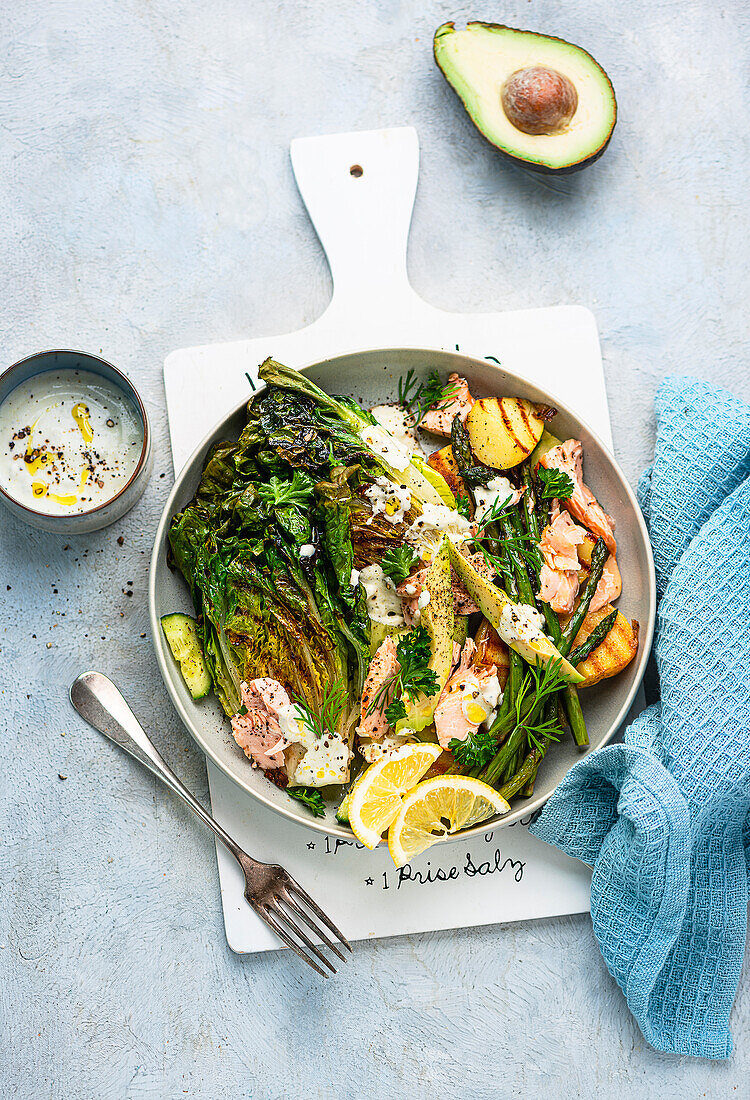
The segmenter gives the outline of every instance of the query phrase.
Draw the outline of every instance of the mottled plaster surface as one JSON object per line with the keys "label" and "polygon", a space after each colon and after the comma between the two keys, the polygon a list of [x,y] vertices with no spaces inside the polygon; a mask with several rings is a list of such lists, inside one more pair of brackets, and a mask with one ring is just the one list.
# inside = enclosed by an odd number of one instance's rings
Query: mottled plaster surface
{"label": "mottled plaster surface", "polygon": [[[664,372],[682,369],[722,383],[749,400],[747,295],[748,9],[744,2],[570,0],[452,8],[436,1],[121,0],[1,1],[0,33],[0,251],[2,366],[40,347],[71,346],[102,352],[136,379],[154,420],[157,455],[154,477],[142,501],[122,524],[85,539],[45,537],[0,516],[0,825],[0,1032],[0,1094],[20,1098],[328,1098],[661,1097],[750,1096],[750,975],[745,970],[733,1016],[736,1052],[726,1065],[662,1056],[647,1047],[599,956],[587,917],[358,944],[344,976],[325,985],[280,954],[239,959],[225,945],[212,841],[150,776],[76,719],[64,697],[72,677],[93,665],[116,676],[169,759],[199,794],[206,794],[204,763],[180,727],[159,678],[148,639],[145,588],[150,541],[171,480],[161,369],[165,354],[177,346],[294,329],[319,315],[331,294],[326,263],[295,189],[287,151],[293,136],[411,123],[420,131],[422,166],[410,245],[410,276],[417,291],[440,307],[470,311],[575,302],[591,306],[600,323],[617,453],[633,483],[653,450],[653,392]],[[481,141],[431,61],[430,34],[445,18],[492,18],[565,36],[588,47],[612,74],[622,117],[606,157],[580,178],[549,183],[510,169]]]}

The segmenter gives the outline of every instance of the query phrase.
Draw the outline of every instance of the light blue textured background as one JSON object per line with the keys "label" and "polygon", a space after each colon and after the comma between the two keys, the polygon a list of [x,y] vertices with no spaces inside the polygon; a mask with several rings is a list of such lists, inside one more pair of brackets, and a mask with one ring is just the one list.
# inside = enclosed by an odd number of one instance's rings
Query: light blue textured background
{"label": "light blue textured background", "polygon": [[[411,123],[419,130],[423,159],[408,260],[415,289],[440,307],[470,311],[575,302],[593,307],[600,323],[617,453],[633,483],[652,452],[654,386],[667,370],[694,372],[750,398],[747,304],[748,10],[744,0],[513,2],[454,8],[434,0],[252,0],[0,1],[0,318],[3,366],[44,346],[72,346],[101,352],[134,376],[153,414],[157,451],[155,475],[144,499],[123,523],[85,540],[44,537],[0,515],[0,724],[1,728],[0,1095],[22,1098],[347,1098],[644,1097],[749,1096],[750,986],[747,965],[733,1016],[736,1053],[725,1066],[660,1056],[647,1047],[602,963],[585,916],[360,945],[344,974],[323,986],[284,955],[237,959],[224,943],[212,840],[144,771],[79,722],[64,700],[68,683],[94,665],[116,677],[166,755],[197,792],[206,795],[204,763],[179,726],[158,676],[146,632],[145,584],[151,537],[171,479],[161,373],[162,358],[176,346],[290,330],[317,317],[331,294],[328,268],[294,187],[287,147],[293,136]],[[508,169],[478,137],[431,61],[431,33],[441,21],[469,16],[500,20],[568,37],[588,47],[608,69],[618,93],[621,121],[604,160],[576,180],[548,183]]]}

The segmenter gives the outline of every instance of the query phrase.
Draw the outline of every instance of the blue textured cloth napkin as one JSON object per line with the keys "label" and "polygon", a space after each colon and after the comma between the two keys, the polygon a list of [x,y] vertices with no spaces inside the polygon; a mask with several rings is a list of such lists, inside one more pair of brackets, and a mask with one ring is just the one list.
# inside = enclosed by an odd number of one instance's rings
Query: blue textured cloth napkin
{"label": "blue textured cloth napkin", "polygon": [[547,804],[532,833],[592,866],[591,909],[594,931],[608,969],[619,984],[647,1040],[659,1050],[716,1058],[727,1058],[733,1048],[728,1024],[745,950],[750,857],[750,408],[727,392],[691,378],[668,377],[656,394],[657,439],[654,463],[642,476],[638,492],[653,544],[659,600],[655,644],[662,702],[647,708],[627,730],[623,743],[598,750],[575,765]]}

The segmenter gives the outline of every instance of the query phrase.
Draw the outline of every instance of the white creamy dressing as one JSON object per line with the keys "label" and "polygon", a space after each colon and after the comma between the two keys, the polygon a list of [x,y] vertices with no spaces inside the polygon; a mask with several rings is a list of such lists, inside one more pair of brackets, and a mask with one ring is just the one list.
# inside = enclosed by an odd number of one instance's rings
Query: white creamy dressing
{"label": "white creamy dressing", "polygon": [[417,606],[420,611],[427,607],[430,602],[430,591],[424,587],[417,600]]}
{"label": "white creamy dressing", "polygon": [[411,492],[407,486],[396,484],[385,477],[378,477],[373,485],[369,486],[365,491],[365,495],[369,500],[373,516],[367,523],[372,523],[373,518],[379,514],[383,514],[388,522],[395,525],[403,522],[405,514],[411,506],[412,496]]}
{"label": "white creamy dressing", "polygon": [[133,405],[115,384],[95,373],[81,370],[66,369],[47,371],[24,382],[14,389],[0,406],[0,486],[21,504],[51,515],[67,515],[89,511],[112,499],[128,482],[136,469],[143,445],[143,428]]}
{"label": "white creamy dressing", "polygon": [[425,503],[421,514],[407,529],[404,536],[405,541],[421,549],[432,550],[438,546],[444,534],[452,542],[459,545],[472,538],[472,523],[455,510],[443,505]]}
{"label": "white creamy dressing", "polygon": [[420,453],[422,449],[419,444],[413,416],[401,406],[395,405],[380,405],[373,407],[370,411],[379,425],[392,435],[397,442],[406,450],[411,453]]}
{"label": "white creamy dressing", "polygon": [[355,568],[352,568],[350,578],[350,585],[355,588],[358,586],[360,577],[360,571]]}
{"label": "white creamy dressing", "polygon": [[542,614],[530,606],[525,604],[509,602],[502,610],[497,628],[497,632],[503,641],[510,645],[517,642],[530,642],[545,637],[543,628],[544,620]]}
{"label": "white creamy dressing", "polygon": [[278,721],[286,743],[278,746],[279,748],[294,744],[302,746],[306,751],[294,771],[293,778],[296,784],[318,787],[347,781],[352,753],[347,743],[336,732],[328,732],[321,739],[307,723],[304,714],[295,703],[277,708]]}
{"label": "white creamy dressing", "polygon": [[494,675],[481,684],[475,676],[468,674],[460,683],[462,712],[467,721],[476,726],[489,724],[494,717],[498,703],[502,696],[498,678]]}
{"label": "white creamy dressing", "polygon": [[313,544],[304,544],[300,547],[299,554],[300,558],[309,558],[313,556],[315,552],[315,548]]}
{"label": "white creamy dressing", "polygon": [[395,755],[403,746],[411,741],[415,734],[414,730],[407,727],[399,735],[385,735],[380,741],[375,741],[369,738],[360,738],[359,751],[367,763],[371,764],[376,763],[385,758],[389,758]]}
{"label": "white creamy dressing", "polygon": [[384,460],[390,467],[400,472],[405,470],[411,465],[411,453],[386,430],[378,425],[367,425],[360,433],[361,438],[367,443],[371,450]]}
{"label": "white creamy dressing", "polygon": [[392,581],[384,572],[380,564],[374,564],[366,567],[360,571],[359,580],[365,591],[368,615],[371,620],[389,626],[399,626],[404,625],[405,621],[403,616],[401,600]]}
{"label": "white creamy dressing", "polygon": [[480,485],[475,488],[474,493],[476,507],[474,519],[477,523],[481,522],[485,515],[490,514],[496,506],[500,507],[513,496],[515,489],[506,477],[498,475],[490,480],[486,486]]}

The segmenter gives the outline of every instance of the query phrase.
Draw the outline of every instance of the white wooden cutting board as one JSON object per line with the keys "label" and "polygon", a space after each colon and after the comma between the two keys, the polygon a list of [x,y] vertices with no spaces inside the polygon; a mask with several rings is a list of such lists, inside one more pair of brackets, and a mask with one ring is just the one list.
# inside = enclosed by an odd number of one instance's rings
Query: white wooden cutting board
{"label": "white wooden cutting board", "polygon": [[[611,433],[597,329],[592,313],[578,306],[565,306],[483,314],[457,314],[439,310],[422,300],[409,285],[406,267],[407,240],[418,176],[419,147],[415,129],[403,128],[299,139],[291,143],[291,156],[296,180],[331,267],[334,289],[331,305],[315,323],[293,333],[177,350],[165,361],[165,381],[175,473],[179,471],[196,446],[228,410],[247,398],[259,364],[269,355],[295,367],[343,353],[377,347],[432,347],[501,360],[503,366],[559,396],[611,446]],[[429,850],[402,872],[394,872],[385,851],[368,853],[359,846],[305,830],[251,800],[225,775],[210,763],[208,769],[213,811],[220,822],[253,854],[280,861],[319,898],[352,940],[585,911],[589,903],[589,872],[584,866],[531,837],[524,825]],[[281,945],[243,901],[241,872],[219,845],[218,862],[228,943],[238,952],[271,950]]]}

